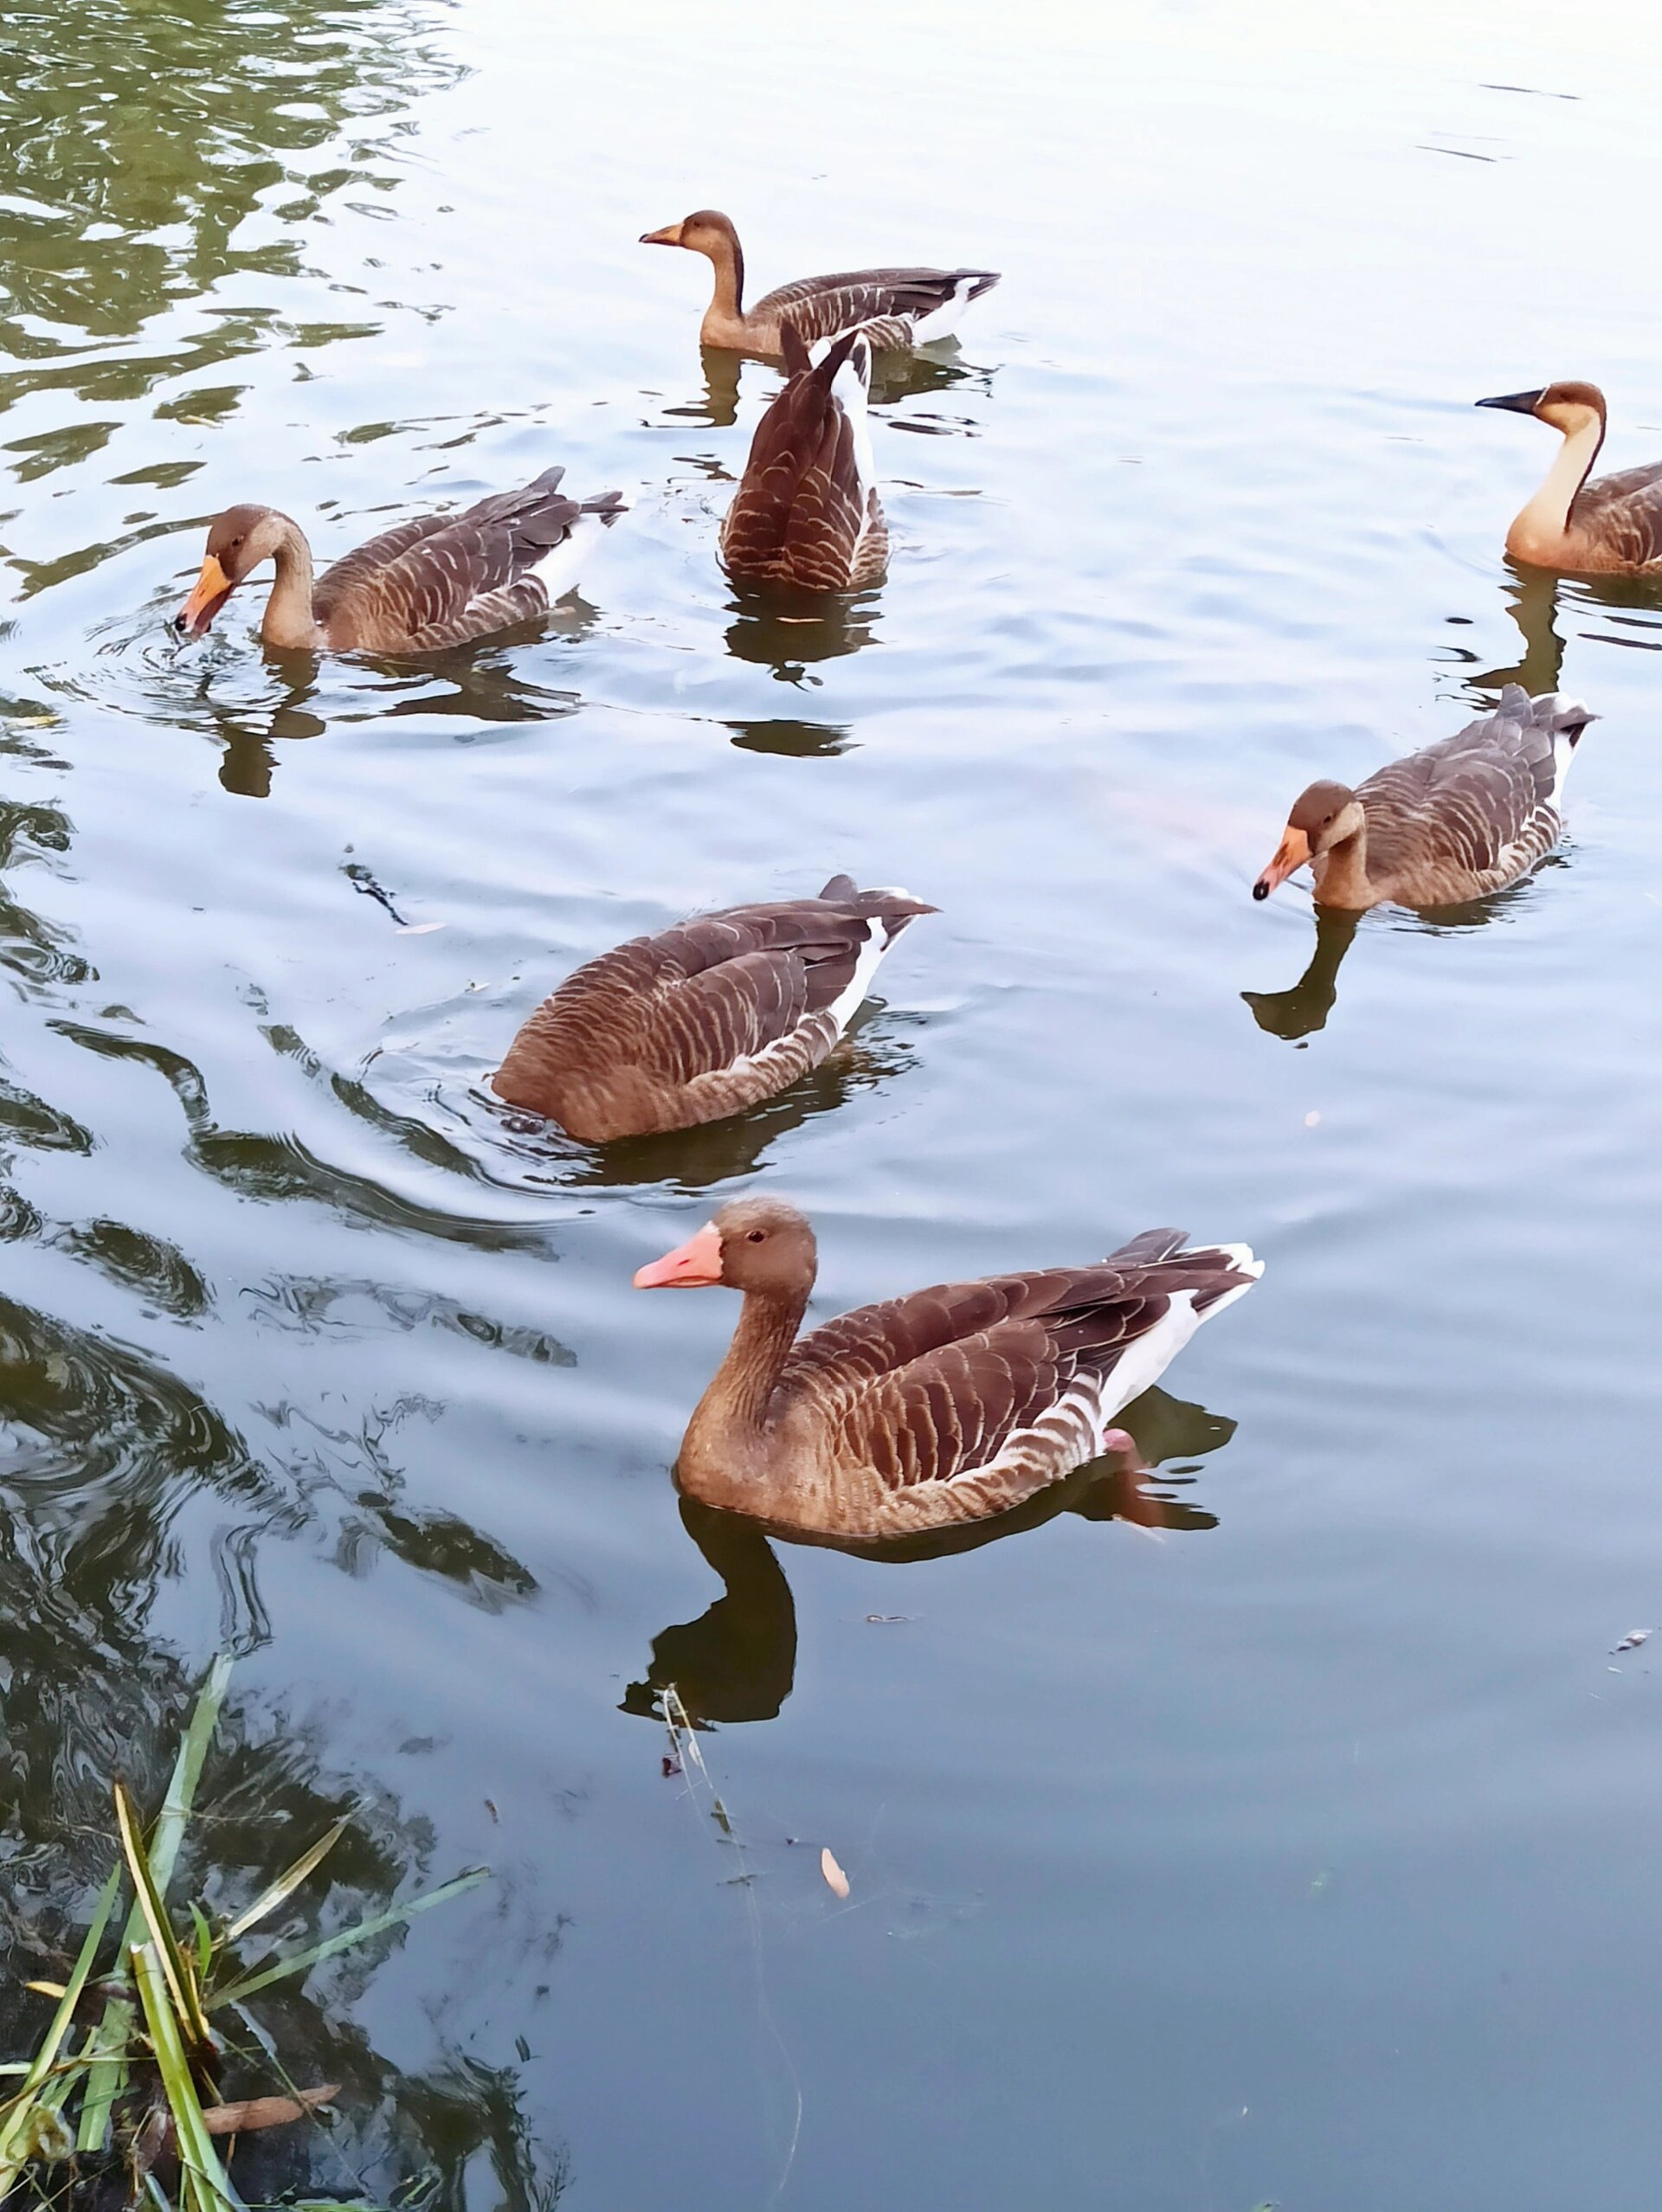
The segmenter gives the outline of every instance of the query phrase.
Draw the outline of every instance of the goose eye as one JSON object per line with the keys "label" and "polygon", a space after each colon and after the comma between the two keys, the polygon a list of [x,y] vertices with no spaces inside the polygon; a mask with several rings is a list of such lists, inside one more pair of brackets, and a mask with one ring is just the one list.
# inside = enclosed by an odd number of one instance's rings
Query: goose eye
{"label": "goose eye", "polygon": [[765,1240],[766,1232],[759,1228],[747,1233],[747,1241],[755,1244],[758,1244]]}

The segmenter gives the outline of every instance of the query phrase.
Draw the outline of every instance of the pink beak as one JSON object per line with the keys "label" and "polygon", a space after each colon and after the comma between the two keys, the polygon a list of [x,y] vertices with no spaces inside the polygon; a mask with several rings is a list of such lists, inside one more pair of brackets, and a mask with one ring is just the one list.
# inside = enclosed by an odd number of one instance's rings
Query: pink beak
{"label": "pink beak", "polygon": [[718,1284],[722,1281],[722,1249],[720,1234],[712,1223],[707,1224],[683,1244],[635,1272],[633,1281],[635,1288],[697,1287]]}

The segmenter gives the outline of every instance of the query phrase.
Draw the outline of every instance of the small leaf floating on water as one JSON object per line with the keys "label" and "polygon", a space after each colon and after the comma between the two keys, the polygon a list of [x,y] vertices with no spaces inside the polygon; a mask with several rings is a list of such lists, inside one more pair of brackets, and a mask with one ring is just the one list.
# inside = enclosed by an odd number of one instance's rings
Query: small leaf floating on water
{"label": "small leaf floating on water", "polygon": [[662,1757],[661,1765],[661,1772],[664,1778],[670,1778],[681,1774],[683,1771],[679,1759],[667,1754]]}
{"label": "small leaf floating on water", "polygon": [[869,1613],[864,1617],[868,1624],[894,1624],[913,1622],[917,1617],[897,1614]]}
{"label": "small leaf floating on water", "polygon": [[847,1875],[828,1846],[821,1850],[821,1867],[823,1878],[834,1894],[841,1900],[846,1900],[850,1895],[850,1884]]}
{"label": "small leaf floating on water", "polygon": [[1654,1632],[1651,1628],[1641,1628],[1630,1632],[1621,1639],[1614,1649],[1617,1653],[1637,1649],[1646,1643]]}
{"label": "small leaf floating on water", "polygon": [[495,1802],[487,1797],[483,1801],[486,1808],[491,1817],[493,1824],[499,1824],[499,1812]]}

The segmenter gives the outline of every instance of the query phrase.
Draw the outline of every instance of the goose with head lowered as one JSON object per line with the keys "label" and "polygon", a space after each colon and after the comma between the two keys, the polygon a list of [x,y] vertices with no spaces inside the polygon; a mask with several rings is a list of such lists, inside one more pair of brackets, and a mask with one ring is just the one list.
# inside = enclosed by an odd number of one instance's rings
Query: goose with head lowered
{"label": "goose with head lowered", "polygon": [[1382,767],[1354,789],[1328,780],[1311,784],[1295,803],[1278,851],[1253,884],[1253,897],[1261,901],[1302,865],[1311,866],[1318,905],[1360,910],[1387,901],[1420,910],[1455,905],[1486,896],[1521,878],[1555,846],[1562,829],[1557,801],[1575,747],[1593,715],[1582,704],[1555,693],[1530,698],[1520,685],[1507,685],[1496,711],[1444,741]]}
{"label": "goose with head lowered", "polygon": [[174,624],[182,635],[201,638],[233,592],[268,560],[275,571],[260,627],[263,642],[277,650],[355,652],[400,655],[442,650],[502,631],[540,615],[574,586],[593,543],[625,509],[615,491],[579,503],[559,492],[564,469],[556,466],[521,490],[492,496],[461,512],[425,516],[395,526],[341,558],[314,581],[312,550],[300,526],[286,514],[261,505],[233,506],[212,523],[199,576]]}
{"label": "goose with head lowered", "polygon": [[846,1314],[798,1340],[797,1333],[817,1272],[816,1239],[804,1214],[779,1199],[751,1197],[725,1205],[689,1241],[635,1275],[640,1289],[723,1285],[741,1291],[744,1303],[730,1350],[691,1419],[676,1465],[677,1481],[689,1495],[802,1536],[878,1541],[988,1518],[1011,1509],[1105,1450],[1131,1448],[1112,1417],[1151,1386],[1200,1324],[1246,1293],[1262,1270],[1244,1245],[1188,1248],[1180,1231],[1149,1231],[1098,1264],[941,1285]]}
{"label": "goose with head lowered", "polygon": [[757,426],[743,477],[721,526],[718,550],[730,574],[742,582],[785,583],[816,591],[845,592],[866,588],[879,581],[886,568],[889,534],[878,494],[867,409],[872,350],[863,331],[851,331],[829,342],[814,363],[802,340],[787,326],[784,341],[789,378]]}
{"label": "goose with head lowered", "polygon": [[1607,409],[1603,391],[1591,383],[1563,380],[1543,388],[1479,400],[1477,406],[1531,415],[1560,433],[1562,442],[1540,488],[1513,520],[1505,540],[1506,553],[1521,563],[1582,574],[1662,573],[1662,464],[1653,464],[1588,480],[1606,435]]}
{"label": "goose with head lowered", "polygon": [[837,875],[815,897],[741,906],[694,917],[661,933],[635,938],[581,967],[524,1024],[491,1083],[505,1103],[549,1117],[581,1142],[593,1143],[690,1128],[738,1112],[782,1090],[824,1061],[865,1000],[878,963],[912,919],[937,910],[899,890],[860,891],[848,875]]}
{"label": "goose with head lowered", "polygon": [[905,350],[950,336],[966,305],[999,282],[999,273],[975,268],[884,267],[806,278],[776,287],[746,311],[744,305],[744,260],[736,229],[729,217],[715,209],[703,209],[642,236],[640,242],[682,248],[705,255],[713,264],[713,293],[699,328],[702,344],[770,357],[781,356],[783,328],[789,323],[809,344],[863,325],[879,349]]}

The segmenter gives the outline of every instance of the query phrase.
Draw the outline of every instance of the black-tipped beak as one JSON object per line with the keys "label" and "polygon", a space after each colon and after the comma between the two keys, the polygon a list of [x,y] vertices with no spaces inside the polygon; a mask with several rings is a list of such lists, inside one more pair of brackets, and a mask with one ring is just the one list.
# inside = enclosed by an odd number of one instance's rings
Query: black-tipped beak
{"label": "black-tipped beak", "polygon": [[1532,415],[1544,392],[1545,387],[1517,393],[1479,399],[1475,404],[1479,407],[1514,412]]}

